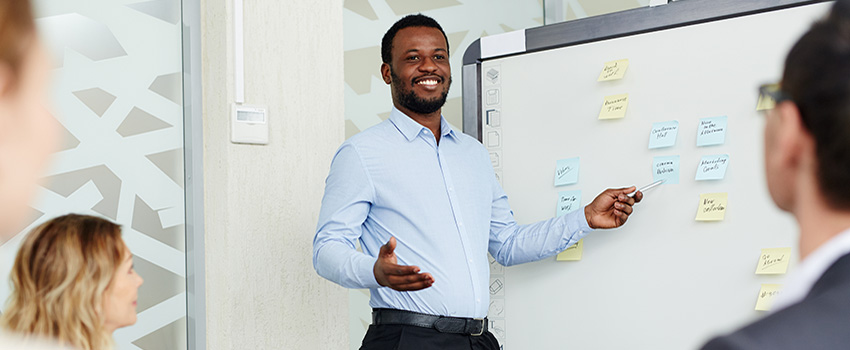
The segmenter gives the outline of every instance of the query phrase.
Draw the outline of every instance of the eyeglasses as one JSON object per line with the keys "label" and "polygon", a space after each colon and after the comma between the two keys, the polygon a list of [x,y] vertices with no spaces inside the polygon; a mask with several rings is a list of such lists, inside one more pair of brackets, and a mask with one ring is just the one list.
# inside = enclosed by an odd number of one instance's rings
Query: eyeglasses
{"label": "eyeglasses", "polygon": [[769,110],[774,108],[776,104],[786,101],[792,100],[790,96],[782,90],[780,84],[764,84],[759,87],[759,100],[757,110]]}

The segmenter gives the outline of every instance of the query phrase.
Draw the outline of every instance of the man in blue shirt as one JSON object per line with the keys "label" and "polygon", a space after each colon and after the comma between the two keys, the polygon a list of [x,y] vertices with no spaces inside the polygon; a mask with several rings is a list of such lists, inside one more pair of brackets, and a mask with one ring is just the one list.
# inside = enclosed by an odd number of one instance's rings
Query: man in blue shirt
{"label": "man in blue shirt", "polygon": [[[389,119],[350,138],[337,150],[328,176],[314,244],[313,257],[314,266],[320,275],[347,288],[370,288],[374,319],[360,349],[499,349],[498,342],[487,329],[489,265],[487,252],[505,266],[534,261],[554,255],[575,243],[595,228],[615,228],[624,224],[642,195],[626,196],[636,188],[607,189],[582,210],[559,217],[527,225],[518,225],[514,219],[505,194],[496,179],[487,151],[476,139],[452,129],[440,114],[451,84],[448,38],[437,22],[424,15],[411,15],[401,19],[390,28],[382,40],[382,78],[392,89],[393,108]],[[356,240],[361,242],[362,252],[355,251]]]}

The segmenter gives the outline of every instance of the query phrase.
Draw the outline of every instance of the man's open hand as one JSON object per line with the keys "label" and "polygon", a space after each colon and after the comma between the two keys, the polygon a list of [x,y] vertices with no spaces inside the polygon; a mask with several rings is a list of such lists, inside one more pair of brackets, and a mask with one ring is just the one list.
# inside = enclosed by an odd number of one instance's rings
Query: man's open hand
{"label": "man's open hand", "polygon": [[586,219],[590,227],[595,229],[600,228],[606,229],[620,227],[626,222],[629,216],[633,211],[633,205],[641,201],[643,197],[642,192],[637,192],[632,198],[627,195],[637,189],[633,186],[628,188],[608,189],[603,192],[594,199],[590,204],[585,207],[585,213]]}
{"label": "man's open hand", "polygon": [[430,287],[434,282],[434,278],[428,273],[420,273],[420,269],[416,266],[412,266],[398,265],[396,255],[393,253],[396,246],[396,239],[392,236],[389,241],[381,247],[377,260],[374,266],[374,274],[377,281],[381,286],[385,286],[400,291],[412,291],[419,290]]}

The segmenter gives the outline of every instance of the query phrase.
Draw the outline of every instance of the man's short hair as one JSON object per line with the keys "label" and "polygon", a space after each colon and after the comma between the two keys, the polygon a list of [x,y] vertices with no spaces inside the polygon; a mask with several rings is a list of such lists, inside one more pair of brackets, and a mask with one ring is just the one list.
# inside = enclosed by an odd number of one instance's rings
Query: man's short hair
{"label": "man's short hair", "polygon": [[816,145],[817,175],[819,186],[829,204],[837,209],[850,209],[850,0],[839,0],[834,5],[826,18],[815,23],[797,42],[787,56],[781,85],[782,91],[789,95],[800,111],[802,122],[812,135]]}
{"label": "man's short hair", "polygon": [[449,45],[447,36],[440,25],[433,18],[420,14],[411,14],[413,15],[408,15],[395,22],[383,36],[381,48],[381,54],[383,63],[390,64],[392,59],[391,53],[393,40],[399,30],[406,28],[411,27],[427,27],[439,29],[446,41],[446,51],[449,52]]}

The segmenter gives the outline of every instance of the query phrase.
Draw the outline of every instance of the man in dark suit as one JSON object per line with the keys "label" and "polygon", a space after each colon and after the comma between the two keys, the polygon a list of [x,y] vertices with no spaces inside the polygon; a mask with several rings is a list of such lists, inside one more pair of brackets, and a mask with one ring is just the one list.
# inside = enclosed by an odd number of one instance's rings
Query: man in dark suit
{"label": "man in dark suit", "polygon": [[782,82],[779,87],[762,86],[762,93],[771,96],[776,101],[775,108],[766,112],[765,139],[765,165],[768,188],[773,200],[779,208],[794,215],[800,227],[799,248],[802,262],[788,277],[785,287],[774,306],[773,313],[729,335],[713,339],[704,346],[703,350],[736,349],[850,349],[850,0],[838,0],[826,18],[816,23],[794,46],[786,59]]}

